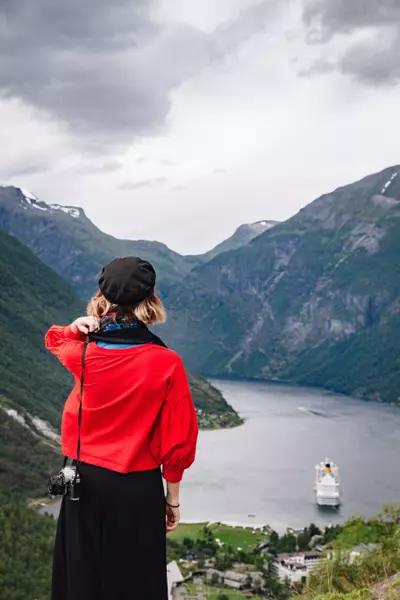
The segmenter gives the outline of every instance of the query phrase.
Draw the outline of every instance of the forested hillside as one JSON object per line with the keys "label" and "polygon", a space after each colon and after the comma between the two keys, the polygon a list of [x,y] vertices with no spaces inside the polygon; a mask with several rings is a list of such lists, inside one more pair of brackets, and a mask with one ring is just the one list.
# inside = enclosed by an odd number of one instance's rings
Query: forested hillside
{"label": "forested hillside", "polygon": [[62,405],[71,387],[72,378],[45,349],[43,337],[51,323],[68,323],[83,311],[84,305],[70,285],[48,267],[39,261],[36,256],[16,239],[0,231],[0,326],[2,341],[0,348],[0,392],[3,402],[17,409],[22,408],[34,415],[47,420],[54,425],[58,425]]}
{"label": "forested hillside", "polygon": [[206,374],[274,378],[324,386],[338,391],[396,403],[400,395],[399,343],[400,293],[400,167],[392,167],[321,197],[287,221],[273,227],[242,248],[222,254],[203,266],[197,267],[167,296],[170,314],[168,338],[187,360],[189,366]]}
{"label": "forested hillside", "polygon": [[56,443],[42,433],[42,424],[37,418],[49,423],[56,431],[59,426],[62,406],[72,386],[72,378],[44,348],[43,336],[49,325],[55,322],[67,323],[83,310],[82,302],[70,286],[17,240],[0,231],[0,329],[2,342],[0,349],[0,486],[17,494],[44,495],[47,473],[59,464],[59,456]]}
{"label": "forested hillside", "polygon": [[56,524],[52,518],[38,515],[24,503],[13,500],[0,490],[0,600],[49,600],[52,562],[52,554]]}

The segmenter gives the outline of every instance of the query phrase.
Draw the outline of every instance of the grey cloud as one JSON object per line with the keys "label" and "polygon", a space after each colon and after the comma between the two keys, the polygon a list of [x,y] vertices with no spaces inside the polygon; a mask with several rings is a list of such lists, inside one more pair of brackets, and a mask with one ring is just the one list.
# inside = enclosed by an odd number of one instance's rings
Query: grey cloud
{"label": "grey cloud", "polygon": [[326,39],[337,33],[350,33],[356,29],[367,27],[373,27],[390,26],[400,21],[400,5],[399,0],[307,0],[303,13],[303,21],[308,26],[314,27],[321,35],[321,39]]}
{"label": "grey cloud", "polygon": [[173,160],[165,158],[161,159],[148,159],[150,158],[143,156],[139,156],[141,157],[136,158],[136,162],[140,164],[145,163],[151,163],[151,162],[159,164],[159,165],[172,167],[179,166],[180,163],[177,162]]}
{"label": "grey cloud", "polygon": [[162,185],[166,184],[169,180],[165,177],[159,177],[155,178],[142,180],[135,182],[129,182],[129,181],[121,183],[118,187],[118,189],[123,190],[133,190],[141,188],[153,188]]}
{"label": "grey cloud", "polygon": [[227,173],[227,170],[224,168],[215,168],[213,171],[213,173],[214,175],[225,174]]}
{"label": "grey cloud", "polygon": [[287,0],[280,0],[276,2],[273,0],[258,2],[243,9],[239,13],[237,17],[219,26],[214,34],[215,41],[217,42],[218,48],[222,56],[235,51],[240,45],[244,43],[254,35],[263,32],[270,21],[274,19],[278,9],[283,7],[288,3]]}
{"label": "grey cloud", "polygon": [[239,14],[238,18],[210,34],[205,33],[183,24],[163,24],[154,20],[152,15],[157,4],[156,0],[69,0],[15,0],[0,3],[0,94],[7,98],[19,98],[69,125],[72,131],[86,135],[91,148],[106,151],[111,143],[128,143],[137,136],[159,132],[163,126],[170,107],[170,92],[192,75],[215,61],[221,60],[252,35],[266,26],[276,2],[263,0]]}
{"label": "grey cloud", "polygon": [[310,66],[304,67],[299,68],[297,72],[299,76],[303,77],[307,77],[315,75],[328,74],[336,70],[336,66],[334,63],[330,62],[325,59],[321,58],[316,61],[312,62]]}
{"label": "grey cloud", "polygon": [[75,173],[85,175],[95,174],[102,173],[109,173],[117,171],[123,167],[120,162],[111,160],[103,163],[97,164],[89,164],[78,167],[73,169]]}
{"label": "grey cloud", "polygon": [[38,158],[37,160],[33,159],[27,159],[25,156],[23,165],[16,165],[7,169],[0,169],[0,180],[8,181],[13,178],[32,175],[40,173],[44,173],[49,170],[49,166],[47,162]]}
{"label": "grey cloud", "polygon": [[384,35],[379,36],[374,43],[360,43],[350,48],[343,57],[340,63],[340,69],[344,74],[348,74],[362,81],[376,85],[390,84],[393,85],[400,82],[400,29],[392,43],[388,45]]}
{"label": "grey cloud", "polygon": [[172,167],[179,166],[180,163],[169,159],[163,159],[159,162],[163,165]]}
{"label": "grey cloud", "polygon": [[[400,0],[360,0],[356,1],[342,0],[308,0],[305,5],[303,13],[303,21],[307,28],[308,42],[327,45],[336,34],[344,34],[345,38],[343,50],[335,65],[338,70],[344,74],[367,83],[376,85],[385,84],[397,84],[400,80],[400,64],[398,58],[400,51]],[[308,74],[314,74],[320,72],[326,72],[332,69],[334,63],[325,59],[318,59],[315,64],[308,70]],[[363,41],[352,42],[351,34],[367,29],[374,31],[374,35]]]}

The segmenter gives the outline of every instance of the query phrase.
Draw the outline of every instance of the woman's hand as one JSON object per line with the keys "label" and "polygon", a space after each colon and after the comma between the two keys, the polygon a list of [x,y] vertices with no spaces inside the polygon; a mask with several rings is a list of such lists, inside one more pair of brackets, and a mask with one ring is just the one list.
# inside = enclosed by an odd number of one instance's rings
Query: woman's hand
{"label": "woman's hand", "polygon": [[175,483],[167,481],[167,491],[165,500],[166,502],[166,518],[167,532],[175,530],[178,526],[180,519],[179,498],[180,486],[180,482],[175,482]]}
{"label": "woman's hand", "polygon": [[178,506],[178,508],[174,508],[166,504],[166,520],[167,532],[171,532],[177,528],[180,520],[180,510]]}
{"label": "woman's hand", "polygon": [[92,316],[84,316],[86,317],[81,317],[77,319],[70,325],[71,331],[75,334],[81,333],[86,335],[90,332],[96,331],[99,327],[99,320]]}

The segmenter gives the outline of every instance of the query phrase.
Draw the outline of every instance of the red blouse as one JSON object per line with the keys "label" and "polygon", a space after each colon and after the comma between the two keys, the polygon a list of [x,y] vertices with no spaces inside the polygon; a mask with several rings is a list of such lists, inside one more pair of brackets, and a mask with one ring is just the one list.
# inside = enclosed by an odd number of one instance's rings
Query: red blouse
{"label": "red blouse", "polygon": [[[104,349],[93,342],[88,345],[85,360],[85,373],[81,433],[81,461],[122,473],[153,469],[163,464],[163,476],[168,482],[180,482],[184,471],[194,462],[198,430],[197,419],[184,367],[180,357],[172,350],[159,346],[147,344],[127,349]],[[65,404],[62,421],[62,448],[65,456],[76,459],[81,359],[84,337],[73,333],[70,327],[52,326],[45,337],[46,346],[75,377],[75,385]]]}

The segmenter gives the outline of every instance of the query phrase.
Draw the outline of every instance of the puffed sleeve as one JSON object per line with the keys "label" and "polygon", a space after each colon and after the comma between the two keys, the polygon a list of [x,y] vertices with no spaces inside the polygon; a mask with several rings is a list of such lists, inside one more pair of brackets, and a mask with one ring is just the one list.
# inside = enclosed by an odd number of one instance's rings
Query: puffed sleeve
{"label": "puffed sleeve", "polygon": [[80,334],[74,334],[69,326],[59,326],[53,325],[48,331],[45,337],[45,342],[46,348],[58,358],[63,365],[77,377],[80,375],[81,365],[81,355],[83,347],[84,336]]}
{"label": "puffed sleeve", "polygon": [[165,400],[159,416],[157,426],[152,438],[150,447],[153,454],[163,466],[163,478],[170,482],[178,482],[182,479],[184,470],[190,467],[194,461],[195,457],[198,432],[198,427],[196,411],[193,402],[186,374],[182,361],[178,360],[168,384]]}

